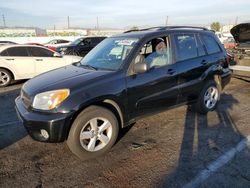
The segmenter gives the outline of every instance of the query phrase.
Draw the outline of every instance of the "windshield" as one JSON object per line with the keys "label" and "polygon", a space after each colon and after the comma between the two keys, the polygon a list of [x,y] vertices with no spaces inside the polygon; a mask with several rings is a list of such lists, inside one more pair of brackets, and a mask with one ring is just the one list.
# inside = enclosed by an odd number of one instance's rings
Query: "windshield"
{"label": "windshield", "polygon": [[83,38],[79,38],[71,42],[72,45],[78,45],[81,41],[82,43]]}
{"label": "windshield", "polygon": [[81,61],[81,65],[87,65],[93,67],[97,69],[118,70],[129,53],[133,48],[138,40],[137,38],[107,38],[98,45],[84,57]]}

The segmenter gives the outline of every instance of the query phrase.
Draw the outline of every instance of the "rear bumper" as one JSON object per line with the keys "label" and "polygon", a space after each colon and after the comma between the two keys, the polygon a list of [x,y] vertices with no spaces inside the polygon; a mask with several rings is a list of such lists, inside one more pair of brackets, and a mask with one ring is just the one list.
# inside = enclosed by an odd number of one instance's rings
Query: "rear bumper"
{"label": "rear bumper", "polygon": [[[69,129],[72,116],[72,113],[62,114],[64,113],[50,114],[46,114],[27,110],[24,105],[20,97],[19,97],[15,99],[16,109],[19,119],[21,120],[29,135],[35,140],[43,142],[60,142],[64,141],[67,137],[68,131]],[[41,133],[41,129],[43,129],[47,131],[49,135],[49,138],[47,139],[44,138]]]}
{"label": "rear bumper", "polygon": [[230,82],[232,74],[232,71],[228,68],[222,70],[221,79],[221,85],[223,89],[229,82]]}

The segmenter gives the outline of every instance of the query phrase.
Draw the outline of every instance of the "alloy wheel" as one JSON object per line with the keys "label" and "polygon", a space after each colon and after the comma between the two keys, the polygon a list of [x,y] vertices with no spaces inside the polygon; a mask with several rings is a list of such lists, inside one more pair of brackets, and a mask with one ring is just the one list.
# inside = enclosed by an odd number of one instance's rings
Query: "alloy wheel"
{"label": "alloy wheel", "polygon": [[80,135],[80,142],[82,147],[86,150],[90,152],[94,152],[102,149],[108,144],[112,136],[112,127],[110,122],[105,118],[99,117],[97,117],[90,120],[85,124],[81,130]]}
{"label": "alloy wheel", "polygon": [[214,108],[217,102],[219,97],[219,93],[217,88],[213,86],[209,87],[205,93],[204,97],[204,101],[205,105],[208,109],[210,109]]}

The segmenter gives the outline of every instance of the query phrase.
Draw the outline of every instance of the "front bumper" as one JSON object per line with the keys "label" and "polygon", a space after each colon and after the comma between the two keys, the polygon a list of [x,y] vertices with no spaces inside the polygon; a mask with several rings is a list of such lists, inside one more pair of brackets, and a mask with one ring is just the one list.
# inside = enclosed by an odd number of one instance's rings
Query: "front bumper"
{"label": "front bumper", "polygon": [[[69,128],[70,128],[71,119],[73,114],[71,113],[63,114],[65,113],[48,114],[37,112],[36,112],[26,109],[20,97],[19,97],[15,99],[16,109],[19,119],[21,120],[29,135],[35,140],[43,142],[60,142],[64,141],[67,137]],[[49,138],[47,139],[44,138],[41,133],[41,129],[43,129],[47,131],[49,135]]]}

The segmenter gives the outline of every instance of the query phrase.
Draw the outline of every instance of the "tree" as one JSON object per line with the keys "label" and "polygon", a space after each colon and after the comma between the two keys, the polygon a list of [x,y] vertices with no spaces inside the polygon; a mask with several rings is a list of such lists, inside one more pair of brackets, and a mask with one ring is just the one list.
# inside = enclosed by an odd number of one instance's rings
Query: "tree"
{"label": "tree", "polygon": [[134,26],[129,29],[131,30],[139,30],[139,27],[135,26]]}
{"label": "tree", "polygon": [[216,31],[220,31],[221,27],[220,23],[218,22],[213,22],[210,26],[212,30]]}

